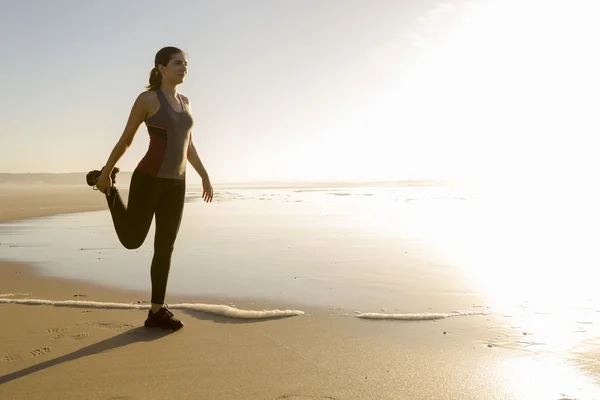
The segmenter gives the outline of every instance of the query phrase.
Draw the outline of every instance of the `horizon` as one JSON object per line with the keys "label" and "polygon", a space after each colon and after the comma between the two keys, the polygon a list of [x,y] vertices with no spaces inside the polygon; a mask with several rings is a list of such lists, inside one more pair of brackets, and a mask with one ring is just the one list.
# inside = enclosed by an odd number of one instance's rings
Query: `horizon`
{"label": "horizon", "polygon": [[[382,179],[364,180],[360,181],[356,180],[340,180],[284,179],[266,179],[262,180],[235,180],[211,182],[215,185],[225,185],[238,184],[242,185],[265,184],[336,184],[344,183],[350,185],[373,184],[407,184],[411,183],[418,184],[431,184],[435,183],[444,184],[450,184],[456,182],[451,180],[431,179]],[[83,184],[83,179],[85,172],[80,171],[55,173],[51,172],[34,172],[6,173],[0,172],[0,185],[8,182],[13,183],[31,183],[31,180],[10,181],[11,177],[19,179],[28,178],[38,179],[41,183],[53,183],[52,178],[58,178],[58,183],[64,183],[68,181],[60,181],[61,177],[69,178],[68,182],[79,182]],[[133,171],[120,171],[116,181],[119,182],[119,176],[128,182],[132,175]],[[189,185],[200,185],[202,181],[188,181]]]}

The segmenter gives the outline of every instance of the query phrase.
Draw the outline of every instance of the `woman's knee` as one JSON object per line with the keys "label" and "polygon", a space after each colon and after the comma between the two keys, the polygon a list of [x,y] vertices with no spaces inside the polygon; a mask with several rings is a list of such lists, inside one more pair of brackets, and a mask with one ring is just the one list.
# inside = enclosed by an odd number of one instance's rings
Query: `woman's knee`
{"label": "woman's knee", "polygon": [[123,245],[126,249],[132,250],[137,249],[142,245],[144,241],[143,239],[135,238],[129,238],[121,241]]}

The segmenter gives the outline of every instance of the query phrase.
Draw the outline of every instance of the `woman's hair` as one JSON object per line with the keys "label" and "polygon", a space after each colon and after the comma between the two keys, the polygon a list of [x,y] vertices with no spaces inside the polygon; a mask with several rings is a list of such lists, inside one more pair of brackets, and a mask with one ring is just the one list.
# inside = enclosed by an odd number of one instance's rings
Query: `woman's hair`
{"label": "woman's hair", "polygon": [[178,48],[169,46],[161,49],[155,54],[154,68],[151,70],[149,78],[149,85],[145,87],[149,90],[152,90],[160,88],[162,80],[162,76],[158,69],[158,65],[166,66],[175,54],[182,53],[184,52]]}

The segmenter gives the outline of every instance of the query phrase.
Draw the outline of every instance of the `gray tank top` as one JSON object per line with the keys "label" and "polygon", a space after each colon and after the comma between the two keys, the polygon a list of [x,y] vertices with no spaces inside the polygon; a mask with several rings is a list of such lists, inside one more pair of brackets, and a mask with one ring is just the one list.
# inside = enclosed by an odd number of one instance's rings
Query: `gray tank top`
{"label": "gray tank top", "polygon": [[170,104],[162,91],[156,90],[160,103],[160,108],[155,114],[145,120],[150,138],[150,144],[147,152],[138,165],[139,170],[149,175],[162,178],[177,179],[181,180],[185,178],[187,162],[187,154],[191,138],[191,131],[193,124],[193,120],[190,110],[178,94],[179,101],[182,106],[182,112],[176,112]]}

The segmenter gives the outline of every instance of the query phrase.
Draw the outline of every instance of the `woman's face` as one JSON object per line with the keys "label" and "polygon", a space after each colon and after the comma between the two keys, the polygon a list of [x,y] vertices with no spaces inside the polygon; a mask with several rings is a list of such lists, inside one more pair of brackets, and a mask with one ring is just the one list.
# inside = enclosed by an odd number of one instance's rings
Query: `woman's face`
{"label": "woman's face", "polygon": [[178,53],[174,55],[166,66],[160,65],[158,67],[162,75],[163,80],[166,80],[174,84],[182,84],[187,74],[187,59],[183,53]]}

